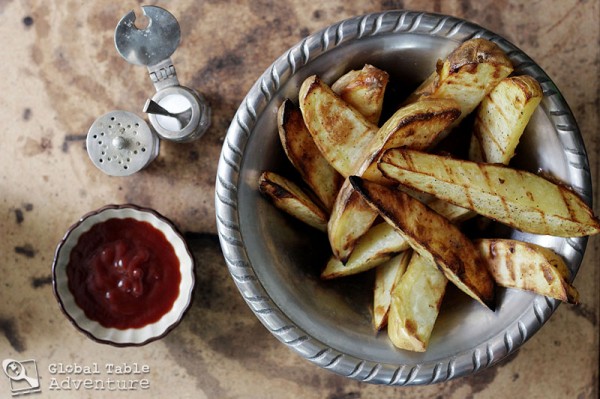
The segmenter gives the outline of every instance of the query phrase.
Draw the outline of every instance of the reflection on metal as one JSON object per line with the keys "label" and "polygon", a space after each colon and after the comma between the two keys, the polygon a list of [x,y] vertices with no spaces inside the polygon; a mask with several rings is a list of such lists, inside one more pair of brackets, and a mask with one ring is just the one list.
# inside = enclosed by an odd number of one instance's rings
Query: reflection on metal
{"label": "reflection on metal", "polygon": [[170,57],[175,51],[181,41],[181,34],[178,22],[173,15],[163,8],[152,6],[142,6],[143,13],[149,20],[148,26],[140,30],[135,24],[136,17],[133,11],[125,15],[118,24],[115,30],[115,46],[120,55],[127,61],[136,65],[143,65],[148,68],[149,74],[157,92],[146,104],[143,111],[148,113],[151,124],[161,138],[179,142],[185,142],[194,140],[202,136],[209,127],[211,114],[209,104],[200,93],[179,84],[174,66]]}

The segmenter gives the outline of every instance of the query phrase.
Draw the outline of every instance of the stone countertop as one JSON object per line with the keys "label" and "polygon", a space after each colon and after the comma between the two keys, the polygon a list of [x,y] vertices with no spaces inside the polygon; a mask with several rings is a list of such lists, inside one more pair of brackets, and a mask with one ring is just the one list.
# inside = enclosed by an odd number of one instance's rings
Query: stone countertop
{"label": "stone countertop", "polygon": [[[0,34],[5,63],[0,82],[0,229],[2,236],[0,244],[0,356],[37,364],[43,398],[170,397],[193,398],[418,398],[513,397],[542,398],[598,398],[599,338],[599,240],[592,237],[575,283],[581,294],[581,306],[560,306],[548,323],[515,354],[480,374],[432,386],[404,388],[381,387],[346,379],[306,362],[271,336],[247,307],[228,274],[220,252],[214,219],[214,181],[219,153],[232,116],[254,81],[279,55],[307,35],[342,19],[370,12],[401,8],[445,13],[469,19],[509,39],[535,59],[552,78],[572,108],[585,139],[594,185],[598,187],[598,166],[600,1],[535,1],[357,1],[180,1],[155,3],[169,9],[180,21],[183,40],[173,57],[180,82],[204,93],[213,106],[213,125],[200,141],[189,144],[162,143],[159,157],[145,170],[127,178],[108,177],[92,165],[85,150],[86,132],[97,117],[115,108],[140,113],[145,100],[154,90],[143,68],[129,65],[116,53],[113,43],[114,26],[123,14],[140,6],[139,1],[0,1]],[[68,227],[87,212],[107,204],[128,202],[154,208],[172,220],[186,233],[198,261],[198,290],[192,308],[179,326],[164,339],[139,348],[116,348],[92,342],[73,328],[59,310],[51,285],[51,265],[56,245]],[[100,378],[148,380],[149,388],[121,394],[69,385],[60,365],[99,366]],[[150,372],[117,374],[110,364],[148,367]],[[11,382],[0,372],[0,397],[10,397]]]}

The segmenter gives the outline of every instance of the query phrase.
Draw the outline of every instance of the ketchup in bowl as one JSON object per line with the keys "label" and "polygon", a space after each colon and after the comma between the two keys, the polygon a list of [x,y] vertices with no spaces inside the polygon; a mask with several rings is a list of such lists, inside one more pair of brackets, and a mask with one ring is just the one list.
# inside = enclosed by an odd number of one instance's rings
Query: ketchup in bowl
{"label": "ketchup in bowl", "polygon": [[66,268],[69,289],[72,293],[77,304],[89,319],[96,321],[105,327],[121,329],[140,328],[157,321],[171,309],[178,295],[181,278],[180,265],[174,249],[162,232],[147,222],[129,218],[113,218],[96,224],[80,236],[78,241],[72,251]]}

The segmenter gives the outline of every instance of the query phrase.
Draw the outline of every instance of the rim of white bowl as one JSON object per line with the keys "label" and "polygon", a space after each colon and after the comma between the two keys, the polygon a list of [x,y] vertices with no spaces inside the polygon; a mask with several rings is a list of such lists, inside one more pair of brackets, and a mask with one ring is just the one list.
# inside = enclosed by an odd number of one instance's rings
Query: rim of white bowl
{"label": "rim of white bowl", "polygon": [[[195,281],[194,267],[195,261],[183,235],[171,221],[155,210],[131,204],[122,205],[108,205],[84,215],[77,222],[70,226],[62,239],[57,246],[53,262],[52,274],[53,278],[53,291],[63,312],[74,326],[80,331],[97,342],[117,346],[140,346],[164,337],[178,325],[191,305]],[[112,218],[131,218],[149,223],[164,234],[168,242],[172,245],[180,264],[181,280],[179,287],[179,294],[170,310],[157,321],[139,328],[120,329],[103,327],[98,321],[90,320],[76,303],[73,295],[68,286],[68,280],[66,270],[71,251],[77,243],[79,237],[94,225]]]}

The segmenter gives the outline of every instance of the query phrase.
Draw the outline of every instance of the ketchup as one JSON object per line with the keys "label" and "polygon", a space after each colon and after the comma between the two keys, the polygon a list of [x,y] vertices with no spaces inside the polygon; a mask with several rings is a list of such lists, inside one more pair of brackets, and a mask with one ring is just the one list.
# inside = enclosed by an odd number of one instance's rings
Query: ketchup
{"label": "ketchup", "polygon": [[81,307],[87,317],[100,323],[103,327],[123,329],[139,328],[157,321],[171,309],[178,295],[181,276],[179,261],[172,246],[161,231],[153,227],[150,223],[129,218],[122,219],[114,218],[95,225],[89,230],[81,235],[76,245],[72,250],[67,268],[68,284],[77,304]]}

